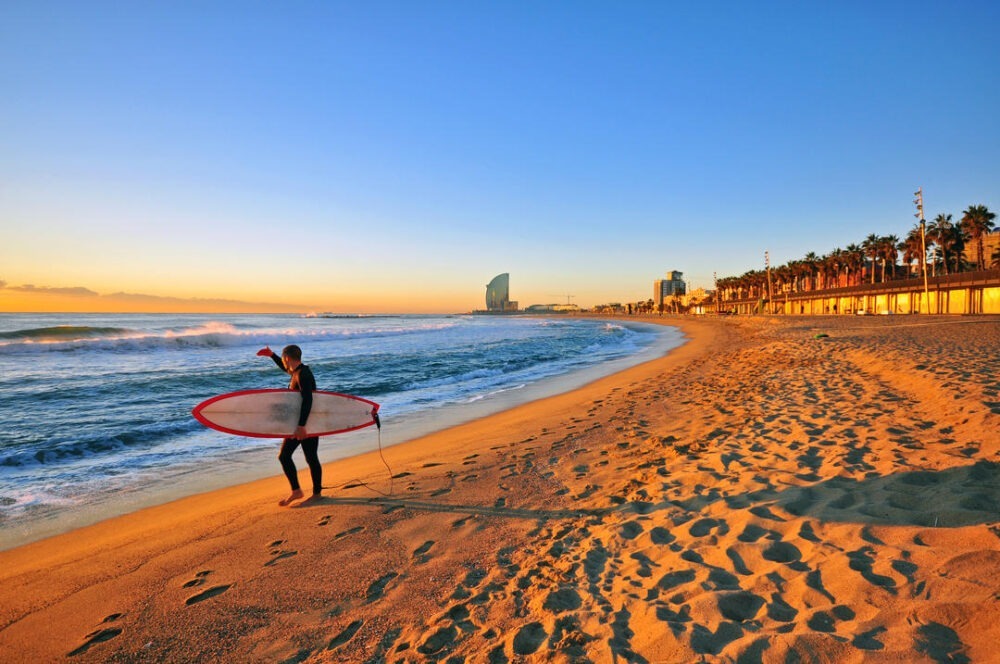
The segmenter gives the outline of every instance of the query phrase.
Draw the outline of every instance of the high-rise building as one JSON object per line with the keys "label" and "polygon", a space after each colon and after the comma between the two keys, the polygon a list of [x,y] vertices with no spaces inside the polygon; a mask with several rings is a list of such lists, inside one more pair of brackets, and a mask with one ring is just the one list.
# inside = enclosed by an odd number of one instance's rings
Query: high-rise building
{"label": "high-rise building", "polygon": [[486,309],[490,312],[502,312],[511,310],[511,303],[509,297],[509,273],[502,273],[494,278],[486,287]]}
{"label": "high-rise building", "polygon": [[658,280],[654,281],[654,292],[653,296],[654,306],[658,307],[666,302],[675,295],[686,295],[686,285],[683,279],[682,273],[678,271],[670,271],[666,273],[666,279]]}

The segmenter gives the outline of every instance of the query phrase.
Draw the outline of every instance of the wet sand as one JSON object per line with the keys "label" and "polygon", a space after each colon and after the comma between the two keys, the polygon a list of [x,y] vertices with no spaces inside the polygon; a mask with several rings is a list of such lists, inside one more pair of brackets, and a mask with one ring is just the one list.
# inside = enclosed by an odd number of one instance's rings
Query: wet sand
{"label": "wet sand", "polygon": [[1000,320],[987,318],[863,317],[774,319],[768,318],[661,319],[682,326],[691,341],[668,355],[585,386],[385,450],[393,480],[375,453],[329,464],[324,478],[335,487],[320,501],[290,509],[276,506],[288,489],[281,476],[175,501],[0,553],[0,661],[122,661],[413,662],[591,661],[595,662],[986,661],[995,658],[1000,621]]}

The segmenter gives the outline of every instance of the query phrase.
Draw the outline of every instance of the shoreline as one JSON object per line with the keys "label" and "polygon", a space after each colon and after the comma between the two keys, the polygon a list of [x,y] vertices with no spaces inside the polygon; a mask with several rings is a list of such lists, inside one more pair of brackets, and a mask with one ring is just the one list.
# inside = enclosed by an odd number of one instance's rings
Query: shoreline
{"label": "shoreline", "polygon": [[0,553],[0,658],[179,661],[220,657],[248,661],[442,661],[450,655],[504,661],[534,654],[599,661],[690,661],[699,657],[790,656],[852,661],[958,655],[982,660],[1000,635],[998,525],[1000,448],[995,377],[1000,321],[938,329],[872,321],[814,319],[664,320],[690,339],[668,354],[583,386],[391,447],[394,496],[381,496],[390,483],[376,452],[325,465],[325,474],[349,483],[311,506],[281,510],[285,478],[277,476],[153,507]]}
{"label": "shoreline", "polygon": [[[527,403],[572,390],[606,376],[666,354],[685,341],[670,331],[660,329],[657,339],[630,355],[562,374],[550,376],[518,388],[508,389],[471,403],[455,403],[406,415],[400,420],[395,420],[383,410],[383,429],[376,434],[374,428],[340,435],[320,445],[320,457],[324,466],[367,453],[376,447],[376,438],[380,447],[387,449]],[[31,522],[16,520],[6,523],[0,534],[0,552],[78,529],[95,523],[196,495],[279,476],[281,471],[274,462],[276,447],[236,450],[224,465],[216,463],[212,472],[187,469],[168,469],[170,476],[142,489],[128,488],[116,494],[96,496],[94,500],[71,508],[59,507],[38,509]],[[650,327],[665,327],[645,321],[616,320],[615,323],[643,330]],[[296,465],[303,471],[304,461],[297,454]]]}

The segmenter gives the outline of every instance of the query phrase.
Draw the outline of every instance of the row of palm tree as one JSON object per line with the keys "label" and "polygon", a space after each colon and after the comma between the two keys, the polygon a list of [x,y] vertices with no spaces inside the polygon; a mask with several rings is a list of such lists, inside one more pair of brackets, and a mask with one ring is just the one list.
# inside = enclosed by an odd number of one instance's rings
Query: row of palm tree
{"label": "row of palm tree", "polygon": [[[801,259],[770,270],[753,270],[742,275],[717,279],[717,287],[723,300],[763,298],[770,288],[773,293],[798,292],[859,285],[867,281],[873,284],[878,280],[885,282],[897,278],[897,259],[902,258],[903,277],[919,276],[926,261],[929,274],[937,275],[939,267],[943,274],[1000,267],[1000,250],[988,259],[984,254],[984,237],[994,230],[995,214],[984,205],[971,205],[965,210],[959,223],[953,223],[951,214],[940,214],[923,228],[917,223],[902,241],[895,235],[880,236],[872,233],[863,242],[836,249],[823,257],[811,252]],[[974,264],[965,260],[966,249],[974,246],[979,250]]]}

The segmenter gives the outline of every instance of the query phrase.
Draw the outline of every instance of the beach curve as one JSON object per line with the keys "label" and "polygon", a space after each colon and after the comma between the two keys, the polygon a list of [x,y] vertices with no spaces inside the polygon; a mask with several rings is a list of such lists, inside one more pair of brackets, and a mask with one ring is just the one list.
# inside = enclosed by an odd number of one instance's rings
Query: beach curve
{"label": "beach curve", "polygon": [[327,472],[341,488],[307,507],[282,511],[273,503],[283,488],[279,477],[194,496],[0,553],[0,659],[297,661],[513,661],[535,659],[562,661],[784,661],[793,654],[810,661],[977,661],[988,659],[1000,630],[1000,516],[997,359],[1000,321],[955,318],[946,326],[912,325],[909,319],[664,318],[663,322],[681,327],[691,341],[665,356],[578,388],[390,448],[393,495],[385,468],[374,453],[328,465]]}

